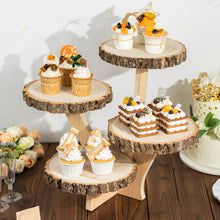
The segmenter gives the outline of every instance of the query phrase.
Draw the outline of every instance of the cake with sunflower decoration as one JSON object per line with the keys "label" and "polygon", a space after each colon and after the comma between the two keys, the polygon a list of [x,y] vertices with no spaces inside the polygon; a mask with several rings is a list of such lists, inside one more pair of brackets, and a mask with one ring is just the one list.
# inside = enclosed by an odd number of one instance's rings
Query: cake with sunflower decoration
{"label": "cake with sunflower decoration", "polygon": [[136,112],[146,109],[146,108],[145,104],[140,101],[140,97],[138,96],[134,98],[132,97],[125,97],[122,102],[122,104],[118,106],[119,108],[119,120],[127,126],[130,126],[131,119]]}

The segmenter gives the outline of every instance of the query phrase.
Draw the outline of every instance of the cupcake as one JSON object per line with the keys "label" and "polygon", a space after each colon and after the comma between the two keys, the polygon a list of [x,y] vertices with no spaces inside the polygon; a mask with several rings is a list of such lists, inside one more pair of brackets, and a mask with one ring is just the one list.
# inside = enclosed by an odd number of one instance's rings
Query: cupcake
{"label": "cupcake", "polygon": [[81,65],[85,65],[86,67],[86,60],[82,58],[80,54],[79,55],[77,49],[75,46],[67,45],[63,47],[60,52],[59,67],[61,73],[63,74],[62,79],[62,84],[65,86],[71,86],[71,81],[70,74],[73,74],[74,72],[74,68],[77,66]]}
{"label": "cupcake", "polygon": [[87,142],[86,149],[87,152],[90,152],[96,149],[102,145],[102,141],[103,137],[101,131],[98,129],[94,130],[93,129],[90,133],[90,135]]}
{"label": "cupcake", "polygon": [[[132,49],[133,45],[133,41],[134,35],[136,31],[136,27],[129,22],[128,21],[128,17],[126,14],[126,17],[120,22],[113,26],[113,34],[114,44],[116,49],[127,50],[128,50]],[[129,15],[130,17],[130,14]]]}
{"label": "cupcake", "polygon": [[144,34],[145,30],[150,28],[154,27],[156,23],[155,20],[158,15],[159,15],[158,13],[151,10],[146,10],[145,12],[139,13],[137,17],[136,16],[137,21],[137,25],[138,39],[139,43],[144,44],[145,44]]}
{"label": "cupcake", "polygon": [[148,53],[153,54],[160,54],[164,52],[165,46],[166,41],[167,33],[164,29],[159,27],[160,26],[155,25],[155,26],[150,28],[146,28],[146,30],[144,34],[145,42],[145,48]]}
{"label": "cupcake", "polygon": [[59,158],[61,158],[63,155],[64,150],[66,145],[70,143],[74,143],[76,145],[80,148],[78,145],[78,142],[77,137],[76,137],[79,132],[77,129],[72,127],[69,132],[66,133],[62,136],[60,140],[59,145],[56,149],[58,153]]}
{"label": "cupcake", "polygon": [[74,74],[72,74],[70,75],[72,82],[72,89],[73,95],[78,96],[89,96],[91,93],[91,88],[92,78],[93,74],[89,71],[88,67],[79,66],[75,68]]}
{"label": "cupcake", "polygon": [[43,63],[44,65],[40,70],[40,74],[39,72],[41,83],[41,92],[45,94],[50,95],[56,94],[60,92],[61,84],[62,73],[60,73],[58,66],[58,60],[56,56],[49,54],[50,55],[46,55],[43,59]]}
{"label": "cupcake", "polygon": [[87,155],[91,163],[91,165],[93,173],[97,174],[98,175],[107,175],[111,173],[112,172],[115,159],[115,156],[114,156],[109,148],[110,144],[110,142],[103,138],[102,140],[102,144],[97,148],[93,151],[89,153],[87,153]]}
{"label": "cupcake", "polygon": [[81,154],[80,150],[78,147],[78,143],[73,142],[65,145],[62,157],[60,158],[59,159],[62,173],[67,177],[72,178],[74,178],[82,174],[83,168],[85,161],[85,160]]}

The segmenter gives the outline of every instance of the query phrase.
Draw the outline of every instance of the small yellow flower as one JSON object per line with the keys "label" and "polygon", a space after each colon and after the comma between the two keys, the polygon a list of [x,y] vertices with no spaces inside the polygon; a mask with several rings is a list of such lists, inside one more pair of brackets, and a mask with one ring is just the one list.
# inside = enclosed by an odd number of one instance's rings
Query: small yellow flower
{"label": "small yellow flower", "polygon": [[168,105],[166,106],[164,106],[163,111],[164,112],[168,112],[173,109],[172,106]]}
{"label": "small yellow flower", "polygon": [[125,97],[123,100],[123,104],[127,104],[129,102],[130,98],[131,97]]}
{"label": "small yellow flower", "polygon": [[131,101],[132,106],[138,105],[137,104],[137,102],[135,101]]}

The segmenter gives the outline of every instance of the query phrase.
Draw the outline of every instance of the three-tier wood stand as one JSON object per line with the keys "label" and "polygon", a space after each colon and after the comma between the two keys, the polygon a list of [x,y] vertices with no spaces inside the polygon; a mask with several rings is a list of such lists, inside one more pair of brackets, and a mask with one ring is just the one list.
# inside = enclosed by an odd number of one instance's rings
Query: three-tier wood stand
{"label": "three-tier wood stand", "polygon": [[[140,200],[142,200],[146,197],[144,188],[146,176],[156,156],[157,155],[173,153],[188,148],[196,143],[198,132],[198,128],[191,119],[188,119],[188,131],[183,133],[177,134],[167,135],[160,131],[158,135],[145,138],[136,138],[125,125],[123,125],[116,117],[109,120],[108,131],[109,137],[113,145],[113,153],[116,157],[113,172],[107,176],[98,176],[92,173],[88,160],[86,163],[82,175],[74,179],[67,178],[62,174],[57,154],[47,161],[45,168],[45,175],[47,183],[66,192],[86,195],[86,209],[91,211],[99,206],[115,195],[119,194]],[[61,93],[54,95],[45,95],[40,92],[40,81],[34,81],[26,85],[23,90],[23,96],[28,106],[32,107],[38,110],[45,111],[52,113],[62,113],[66,114],[69,123],[80,131],[79,138],[82,145],[85,145],[91,129],[84,113],[102,108],[112,100],[112,91],[110,85],[93,79],[92,84],[92,91],[90,96],[86,97],[79,97],[73,96],[69,87],[63,87]],[[106,62],[123,67],[136,68],[135,95],[139,95],[142,101],[145,101],[147,88],[147,81],[148,69],[160,69],[175,66],[186,60],[186,49],[184,45],[176,41],[168,39],[164,53],[160,55],[150,55],[145,52],[144,46],[135,42],[133,50],[123,51],[115,49],[113,45],[113,40],[110,40],[100,45],[99,50],[100,57]]]}

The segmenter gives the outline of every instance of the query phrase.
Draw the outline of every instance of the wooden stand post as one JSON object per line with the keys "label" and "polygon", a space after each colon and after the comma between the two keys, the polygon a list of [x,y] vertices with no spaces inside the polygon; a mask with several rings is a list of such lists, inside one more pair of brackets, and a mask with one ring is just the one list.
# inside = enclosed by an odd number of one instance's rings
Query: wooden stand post
{"label": "wooden stand post", "polygon": [[146,69],[136,69],[136,73],[135,86],[135,96],[139,96],[141,97],[141,101],[144,102],[145,102],[147,90],[148,73],[148,70]]}
{"label": "wooden stand post", "polygon": [[136,153],[132,156],[137,165],[138,165],[137,170],[137,175],[135,180],[129,187],[121,189],[118,193],[119,194],[129,197],[139,200],[143,200],[146,198],[145,189],[145,180],[148,172],[150,168],[156,157],[155,155],[152,155]]}
{"label": "wooden stand post", "polygon": [[87,142],[88,138],[90,134],[91,129],[85,114],[66,114],[66,116],[68,120],[71,125],[79,130],[79,134],[78,136],[80,140],[81,145],[83,145],[84,146]]}

